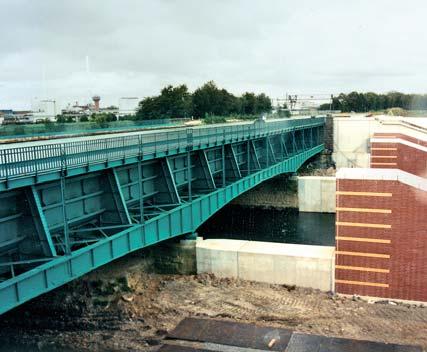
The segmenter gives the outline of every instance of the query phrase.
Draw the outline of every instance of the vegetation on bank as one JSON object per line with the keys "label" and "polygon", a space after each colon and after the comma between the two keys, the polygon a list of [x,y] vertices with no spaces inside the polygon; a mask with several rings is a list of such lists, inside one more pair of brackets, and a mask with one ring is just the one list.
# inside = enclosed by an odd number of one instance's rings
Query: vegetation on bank
{"label": "vegetation on bank", "polygon": [[371,92],[364,93],[355,91],[348,94],[342,93],[332,99],[332,104],[328,103],[320,105],[320,110],[328,110],[332,107],[332,110],[339,110],[343,112],[365,112],[376,111],[387,112],[388,109],[399,108],[406,110],[427,110],[427,94],[407,94],[395,91],[384,94],[378,94]]}
{"label": "vegetation on bank", "polygon": [[241,96],[236,96],[232,94],[225,89],[219,89],[213,81],[209,81],[202,86],[198,88],[191,94],[186,85],[174,86],[170,85],[162,89],[159,95],[143,99],[139,104],[139,108],[135,118],[140,119],[188,118],[190,117],[210,119],[213,116],[229,117],[233,115],[244,116],[251,116],[272,111],[272,103],[270,98],[263,93],[257,95],[248,91]]}

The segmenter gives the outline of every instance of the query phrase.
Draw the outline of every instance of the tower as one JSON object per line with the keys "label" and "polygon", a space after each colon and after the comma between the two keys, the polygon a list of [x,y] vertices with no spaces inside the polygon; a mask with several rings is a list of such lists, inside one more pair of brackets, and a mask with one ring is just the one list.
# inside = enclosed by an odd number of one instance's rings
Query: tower
{"label": "tower", "polygon": [[101,99],[100,96],[96,95],[92,97],[92,99],[94,103],[94,110],[98,112],[99,110],[99,103]]}

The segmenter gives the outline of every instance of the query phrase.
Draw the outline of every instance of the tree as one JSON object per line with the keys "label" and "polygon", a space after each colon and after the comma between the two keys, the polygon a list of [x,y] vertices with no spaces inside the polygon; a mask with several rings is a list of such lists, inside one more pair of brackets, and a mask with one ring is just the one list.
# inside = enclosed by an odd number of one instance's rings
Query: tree
{"label": "tree", "polygon": [[258,113],[263,113],[270,112],[272,109],[272,103],[270,98],[263,93],[260,94],[256,96],[255,109],[255,113],[260,114]]}
{"label": "tree", "polygon": [[208,115],[228,115],[233,109],[236,105],[234,101],[235,97],[224,89],[220,90],[213,81],[209,81],[202,86],[195,90],[192,98],[194,110],[194,117],[202,118]]}
{"label": "tree", "polygon": [[175,87],[170,85],[162,89],[160,95],[151,97],[144,98],[140,103],[135,119],[139,120],[144,119],[177,118],[194,116],[198,118],[204,118],[208,116],[253,115],[271,111],[272,107],[271,99],[263,93],[257,95],[247,92],[241,97],[236,97],[225,89],[219,89],[214,81],[210,81],[195,90],[193,94],[188,92],[187,86],[183,85]]}
{"label": "tree", "polygon": [[255,95],[256,94],[247,92],[242,95],[242,113],[248,115],[252,115],[256,114],[256,104],[257,100]]}
{"label": "tree", "polygon": [[99,113],[95,114],[92,114],[90,119],[95,122],[99,124],[105,124],[109,122],[112,122],[117,120],[117,118],[114,114],[110,113]]}
{"label": "tree", "polygon": [[139,104],[139,108],[136,115],[136,120],[147,119],[176,118],[181,118],[190,117],[192,114],[192,101],[191,96],[186,85],[182,85],[175,87],[169,85],[161,90],[160,96],[148,97],[142,100]]}

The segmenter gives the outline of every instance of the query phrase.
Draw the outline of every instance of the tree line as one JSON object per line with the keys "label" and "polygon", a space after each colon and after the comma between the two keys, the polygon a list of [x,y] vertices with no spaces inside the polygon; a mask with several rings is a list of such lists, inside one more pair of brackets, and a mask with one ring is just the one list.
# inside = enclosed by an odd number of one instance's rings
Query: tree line
{"label": "tree line", "polygon": [[320,110],[340,110],[343,112],[359,112],[378,111],[393,108],[402,108],[406,110],[427,110],[427,95],[415,94],[407,94],[395,91],[383,94],[378,94],[371,92],[364,93],[355,91],[348,94],[341,93],[336,97],[332,97],[332,103],[328,103],[320,105]]}
{"label": "tree line", "polygon": [[257,95],[248,91],[241,96],[236,96],[232,94],[225,89],[220,89],[213,81],[209,81],[191,93],[186,85],[175,86],[170,85],[162,89],[159,95],[145,98],[139,103],[139,107],[135,117],[137,120],[148,119],[181,118],[205,118],[211,116],[220,116],[243,115],[245,116],[261,114],[272,110],[272,103],[270,98],[263,93]]}

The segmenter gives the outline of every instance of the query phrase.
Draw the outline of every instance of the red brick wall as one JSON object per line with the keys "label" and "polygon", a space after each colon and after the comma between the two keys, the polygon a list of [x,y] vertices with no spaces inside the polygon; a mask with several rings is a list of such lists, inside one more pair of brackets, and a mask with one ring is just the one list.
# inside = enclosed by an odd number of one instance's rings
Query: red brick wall
{"label": "red brick wall", "polygon": [[[399,143],[385,143],[373,142],[371,145],[371,162],[370,164],[371,168],[395,168],[423,177],[427,177],[427,152]],[[384,135],[387,137],[395,137],[411,141],[412,142],[423,146],[427,144],[427,142],[424,142],[411,137],[400,134],[393,135]],[[375,135],[376,139],[378,137],[376,133]]]}
{"label": "red brick wall", "polygon": [[[427,301],[427,193],[397,181],[382,181],[337,179],[337,220],[336,233],[337,237],[336,246],[336,292],[346,294],[353,294],[400,299],[422,301]],[[341,192],[353,192],[347,194]]]}
{"label": "red brick wall", "polygon": [[420,139],[403,134],[399,133],[374,133],[373,138],[398,138],[409,141],[410,142],[421,145],[422,146],[427,146],[427,141],[424,141]]}

